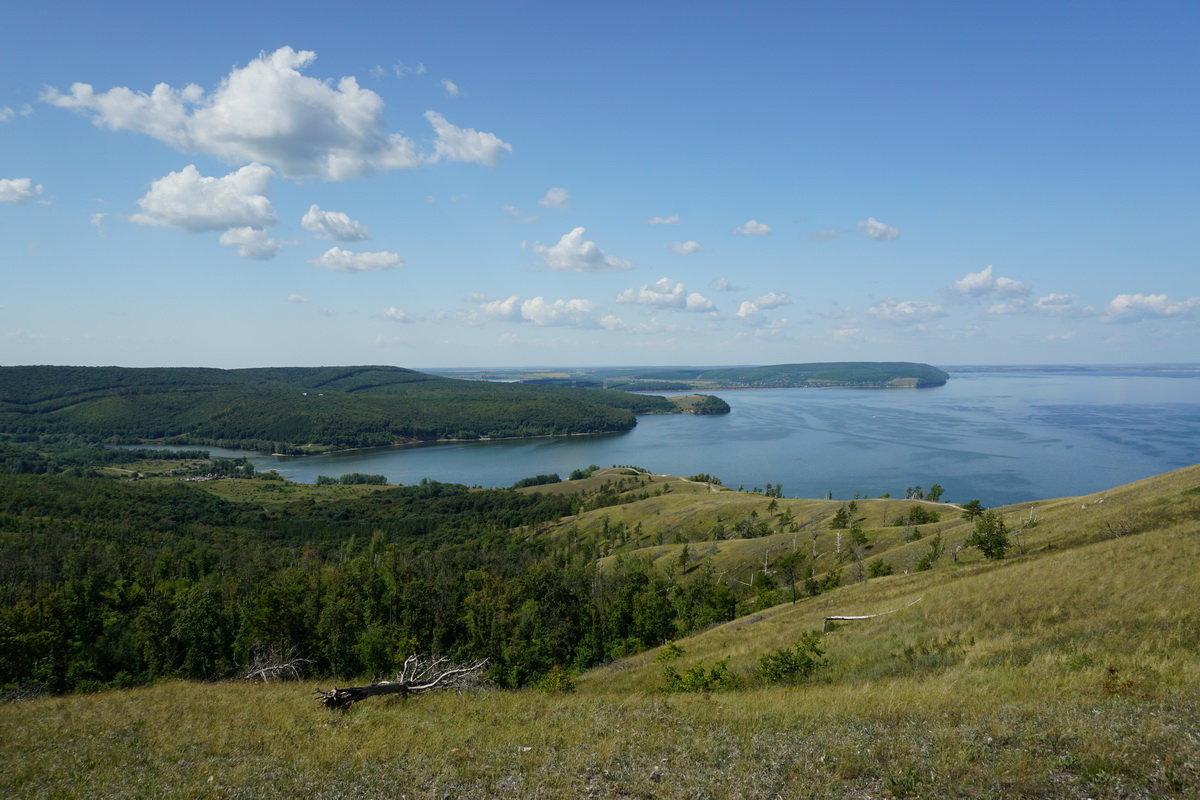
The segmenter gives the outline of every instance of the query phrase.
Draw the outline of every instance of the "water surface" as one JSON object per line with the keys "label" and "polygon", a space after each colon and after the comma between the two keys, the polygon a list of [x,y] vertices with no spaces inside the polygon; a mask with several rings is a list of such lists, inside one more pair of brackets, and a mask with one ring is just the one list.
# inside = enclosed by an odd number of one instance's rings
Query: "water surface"
{"label": "water surface", "polygon": [[955,373],[944,387],[916,390],[781,389],[713,392],[731,404],[732,413],[720,416],[642,416],[631,432],[610,435],[446,444],[408,448],[383,448],[305,457],[250,456],[257,469],[275,469],[289,479],[304,482],[351,472],[383,474],[392,482],[411,484],[424,478],[484,486],[506,486],[525,476],[553,472],[563,476],[584,465],[632,464],[659,473],[688,475],[705,472],[719,476],[727,485],[750,488],[781,482],[786,496],[850,498],[855,494],[904,496],[906,486],[942,484],[949,500],[979,499],[986,505],[1090,493],[1200,461],[1200,379],[1195,372],[1171,378],[1158,375],[1022,373]]}

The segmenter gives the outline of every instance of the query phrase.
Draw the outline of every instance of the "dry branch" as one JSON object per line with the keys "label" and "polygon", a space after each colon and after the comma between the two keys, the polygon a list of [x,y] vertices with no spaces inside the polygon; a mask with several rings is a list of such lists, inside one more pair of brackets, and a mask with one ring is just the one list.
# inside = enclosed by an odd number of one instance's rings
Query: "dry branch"
{"label": "dry branch", "polygon": [[827,632],[830,621],[849,621],[867,619],[894,613],[898,611],[903,610],[922,601],[924,598],[918,598],[905,606],[876,614],[849,616],[830,616],[824,617],[822,633]]}
{"label": "dry branch", "polygon": [[329,690],[313,689],[319,701],[325,708],[343,710],[347,709],[356,702],[377,695],[399,694],[404,697],[434,690],[467,688],[477,683],[488,658],[467,665],[454,664],[444,657],[434,658],[425,656],[413,655],[408,657],[395,680],[379,682],[359,687],[336,688]]}

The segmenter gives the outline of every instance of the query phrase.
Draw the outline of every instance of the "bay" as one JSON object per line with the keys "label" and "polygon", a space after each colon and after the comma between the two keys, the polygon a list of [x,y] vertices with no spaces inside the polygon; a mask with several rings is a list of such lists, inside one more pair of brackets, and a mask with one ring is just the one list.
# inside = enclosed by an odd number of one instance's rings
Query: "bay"
{"label": "bay", "polygon": [[907,487],[943,484],[947,500],[961,501],[978,498],[987,506],[1091,493],[1200,461],[1200,372],[1069,373],[1023,369],[1015,372],[954,372],[946,386],[916,390],[777,389],[712,392],[729,402],[733,412],[720,416],[663,415],[639,417],[637,427],[628,433],[371,449],[295,458],[213,449],[214,455],[244,455],[260,470],[273,469],[299,483],[354,472],[386,475],[388,482],[410,484],[426,479],[489,487],[507,486],[528,475],[557,473],[563,477],[577,467],[625,464],[676,475],[714,474],[730,486],[750,488],[779,483],[789,497],[903,496]]}

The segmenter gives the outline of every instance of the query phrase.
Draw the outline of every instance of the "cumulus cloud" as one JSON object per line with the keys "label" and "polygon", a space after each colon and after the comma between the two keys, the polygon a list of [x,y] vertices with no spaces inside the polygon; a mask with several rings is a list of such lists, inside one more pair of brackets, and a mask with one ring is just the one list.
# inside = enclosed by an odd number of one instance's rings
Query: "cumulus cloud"
{"label": "cumulus cloud", "polygon": [[286,302],[291,303],[297,303],[299,304],[308,303],[312,301],[308,298],[298,294],[291,294],[286,298]]}
{"label": "cumulus cloud", "polygon": [[142,210],[130,216],[131,221],[142,225],[167,226],[194,233],[241,227],[267,227],[278,221],[267,195],[272,169],[259,163],[253,163],[223,177],[203,177],[193,164],[153,182],[148,193],[137,201]]}
{"label": "cumulus cloud", "polygon": [[729,292],[742,291],[741,287],[735,286],[728,278],[722,277],[717,277],[710,285],[714,290],[722,292]]}
{"label": "cumulus cloud", "polygon": [[66,93],[50,87],[41,98],[50,105],[91,113],[94,125],[146,134],[182,151],[206,153],[230,162],[254,161],[272,164],[285,176],[348,180],[373,172],[410,167],[443,159],[495,164],[510,147],[492,134],[454,127],[435,111],[425,114],[436,135],[433,153],[422,158],[411,139],[386,131],[382,99],[375,92],[360,87],[354,77],[344,77],[332,84],[300,73],[316,59],[316,53],[283,47],[232,70],[210,94],[194,83],[178,89],[161,82],[149,94],[121,86],[99,93],[89,83],[74,83]]}
{"label": "cumulus cloud", "polygon": [[1017,299],[1005,302],[993,304],[987,309],[987,313],[995,315],[1004,315],[1022,313],[1029,310],[1024,300]]}
{"label": "cumulus cloud", "polygon": [[1150,318],[1170,318],[1194,315],[1200,308],[1200,297],[1193,297],[1177,301],[1164,294],[1149,295],[1138,293],[1136,294],[1122,294],[1113,298],[1106,306],[1106,315],[1101,319],[1106,322],[1130,322]]}
{"label": "cumulus cloud", "polygon": [[481,164],[492,167],[497,166],[504,154],[512,151],[512,146],[493,134],[469,128],[461,128],[449,123],[439,112],[427,111],[424,116],[433,127],[437,136],[434,153],[426,157],[427,162],[434,163],[443,159],[447,160]]}
{"label": "cumulus cloud", "polygon": [[756,316],[760,313],[760,309],[753,301],[743,301],[734,315],[741,319],[748,319]]}
{"label": "cumulus cloud", "polygon": [[1002,298],[1024,297],[1030,293],[1029,285],[1013,279],[995,276],[993,266],[989,265],[979,272],[969,273],[962,278],[954,282],[954,290],[960,295],[977,298],[988,296]]}
{"label": "cumulus cloud", "polygon": [[1051,293],[1040,298],[1034,303],[1033,308],[1040,312],[1059,315],[1072,313],[1076,311],[1074,304],[1077,296],[1068,294],[1059,294]]}
{"label": "cumulus cloud", "polygon": [[383,316],[388,319],[401,323],[412,323],[414,320],[410,315],[394,306],[390,306],[383,311]]}
{"label": "cumulus cloud", "polygon": [[17,178],[13,179],[0,179],[0,203],[23,205],[33,201],[43,193],[43,186],[39,184],[34,184],[30,178]]}
{"label": "cumulus cloud", "polygon": [[872,241],[881,242],[888,242],[893,241],[900,236],[900,229],[886,224],[872,217],[868,217],[866,220],[862,220],[857,223],[857,227],[860,232]]}
{"label": "cumulus cloud", "polygon": [[540,326],[567,326],[592,327],[596,325],[594,314],[597,308],[596,304],[589,300],[576,298],[576,299],[548,301],[543,297],[539,296],[523,301],[516,295],[503,299],[488,300],[478,295],[472,295],[468,298],[478,304],[480,311],[486,318],[516,322],[527,322]]}
{"label": "cumulus cloud", "polygon": [[773,230],[769,225],[759,222],[755,219],[751,219],[742,225],[733,228],[734,232],[745,235],[752,235],[761,236],[770,234]]}
{"label": "cumulus cloud", "polygon": [[386,251],[372,252],[351,252],[335,246],[328,250],[317,259],[310,261],[314,265],[336,271],[347,272],[377,271],[395,268],[404,266],[404,261],[395,253]]}
{"label": "cumulus cloud", "polygon": [[267,260],[273,258],[282,245],[272,239],[266,230],[249,227],[230,228],[222,234],[219,240],[220,244],[228,246],[237,246],[238,256],[258,260]]}
{"label": "cumulus cloud", "polygon": [[323,238],[344,242],[358,241],[370,238],[366,226],[352,219],[346,213],[325,211],[321,209],[314,203],[301,219],[301,224],[303,228]]}
{"label": "cumulus cloud", "polygon": [[670,245],[670,249],[675,253],[681,255],[690,255],[702,251],[703,247],[696,241],[689,240],[681,242],[675,242]]}
{"label": "cumulus cloud", "polygon": [[789,295],[785,293],[777,291],[772,291],[755,299],[753,304],[762,310],[768,310],[790,304],[792,301]]}
{"label": "cumulus cloud", "polygon": [[655,216],[647,219],[645,224],[654,225],[678,225],[681,219],[679,215],[672,215],[668,216]]}
{"label": "cumulus cloud", "polygon": [[633,264],[627,260],[607,255],[593,242],[584,239],[585,228],[577,227],[568,233],[563,235],[557,244],[550,246],[535,243],[531,246],[535,252],[543,256],[545,262],[551,269],[581,272],[602,272],[623,271],[633,269]]}
{"label": "cumulus cloud", "polygon": [[458,97],[461,93],[459,88],[456,83],[448,79],[444,79],[441,83],[443,88],[449,97]]}
{"label": "cumulus cloud", "polygon": [[887,322],[904,325],[918,325],[922,323],[945,315],[944,309],[938,305],[925,303],[920,301],[900,301],[889,298],[874,306],[869,308],[868,313],[877,318]]}
{"label": "cumulus cloud", "polygon": [[654,307],[669,308],[692,312],[707,312],[716,310],[715,305],[700,293],[688,293],[683,284],[664,277],[652,284],[636,290],[631,288],[620,293],[616,298],[617,302],[645,305]]}
{"label": "cumulus cloud", "polygon": [[550,208],[566,208],[570,200],[570,196],[566,189],[558,187],[553,187],[548,189],[543,197],[539,202],[540,205]]}

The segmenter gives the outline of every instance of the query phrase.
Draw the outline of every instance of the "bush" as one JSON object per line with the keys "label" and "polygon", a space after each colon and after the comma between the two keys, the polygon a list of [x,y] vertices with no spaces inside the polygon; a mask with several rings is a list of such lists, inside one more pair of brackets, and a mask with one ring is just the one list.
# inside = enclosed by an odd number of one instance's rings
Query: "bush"
{"label": "bush", "polygon": [[654,659],[657,662],[664,663],[676,660],[684,654],[684,649],[674,642],[669,642]]}
{"label": "bush", "polygon": [[707,692],[736,689],[740,687],[742,681],[728,669],[728,657],[717,662],[710,668],[706,668],[702,663],[694,665],[681,674],[672,666],[668,665],[663,668],[664,683],[663,689],[668,692]]}
{"label": "bush", "polygon": [[815,631],[805,631],[792,648],[783,648],[761,656],[758,674],[766,683],[794,683],[808,677],[823,664],[822,657],[825,651],[819,646],[820,634]]}
{"label": "bush", "polygon": [[567,694],[576,692],[576,685],[572,674],[559,665],[555,665],[544,675],[538,680],[536,685],[539,690],[554,694]]}
{"label": "bush", "polygon": [[894,568],[890,563],[880,559],[878,559],[871,562],[868,567],[868,577],[872,578],[888,576],[894,574]]}

